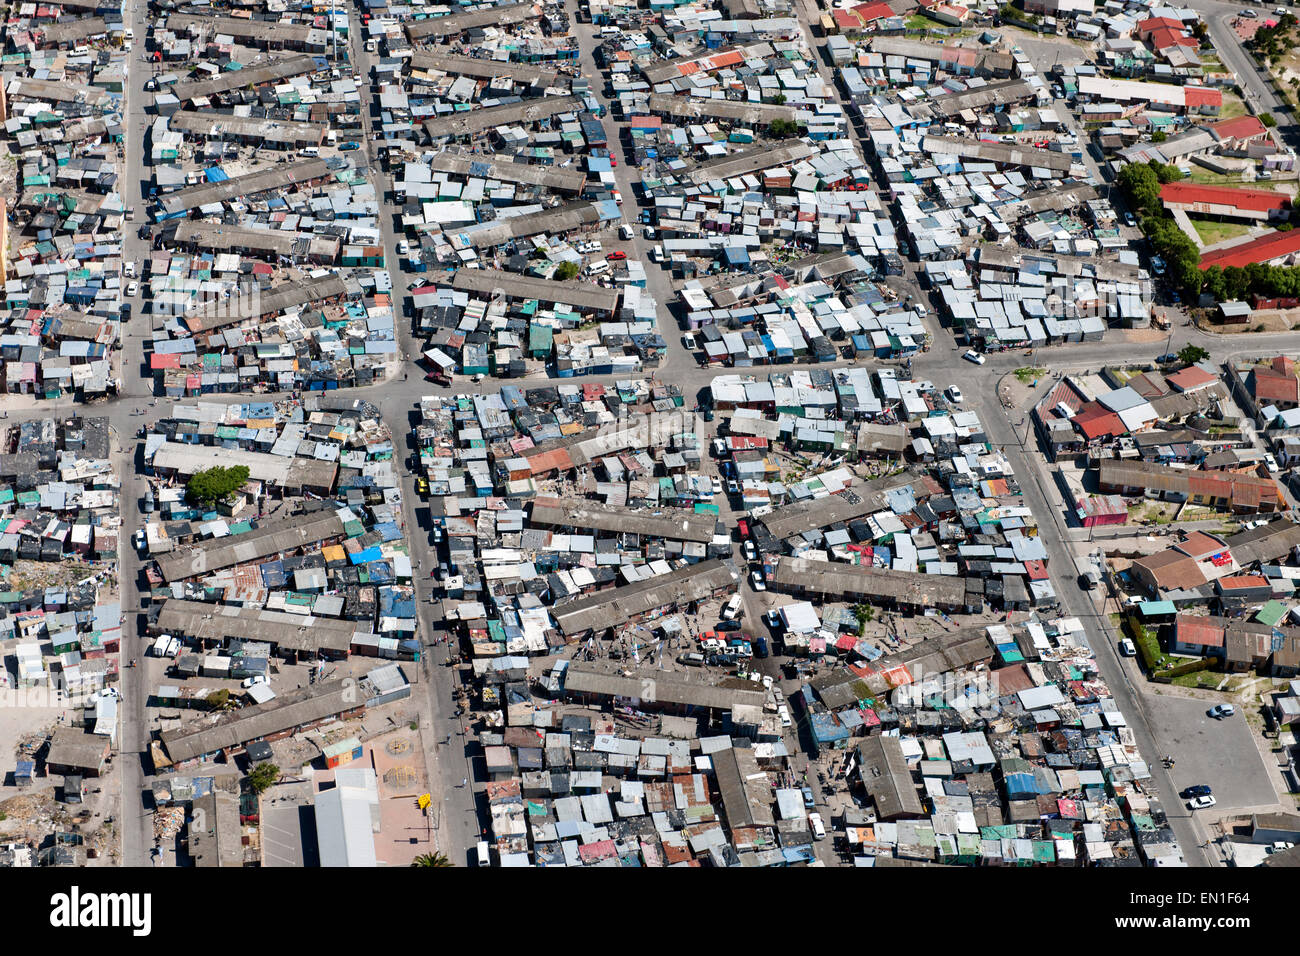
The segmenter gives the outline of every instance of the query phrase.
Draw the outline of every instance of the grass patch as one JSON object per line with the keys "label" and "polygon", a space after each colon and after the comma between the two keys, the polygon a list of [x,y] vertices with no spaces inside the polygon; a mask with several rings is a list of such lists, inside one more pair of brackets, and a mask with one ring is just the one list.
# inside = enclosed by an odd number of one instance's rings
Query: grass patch
{"label": "grass patch", "polygon": [[1251,231],[1251,226],[1244,223],[1189,217],[1202,243],[1208,246],[1246,235]]}
{"label": "grass patch", "polygon": [[1014,374],[1022,384],[1028,384],[1033,380],[1040,377],[1045,374],[1046,368],[1028,367],[1022,367],[1015,370]]}
{"label": "grass patch", "polygon": [[926,16],[918,14],[914,14],[907,17],[904,22],[905,28],[914,30],[919,29],[929,29],[933,28],[937,25],[935,21]]}
{"label": "grass patch", "polygon": [[1224,90],[1223,97],[1223,104],[1219,115],[1219,119],[1230,119],[1246,115],[1248,112],[1245,102],[1240,97]]}

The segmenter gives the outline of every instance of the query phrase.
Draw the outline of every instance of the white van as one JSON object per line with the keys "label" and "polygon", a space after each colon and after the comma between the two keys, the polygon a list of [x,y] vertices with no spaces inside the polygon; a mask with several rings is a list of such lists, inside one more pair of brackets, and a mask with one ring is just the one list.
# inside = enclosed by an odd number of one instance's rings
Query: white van
{"label": "white van", "polygon": [[601,260],[588,266],[587,271],[587,276],[597,276],[609,271],[610,267],[609,262]]}
{"label": "white van", "polygon": [[319,148],[315,147],[305,147],[299,151],[299,155],[303,157],[316,158],[319,154]]}
{"label": "white van", "polygon": [[808,814],[809,823],[815,840],[823,840],[826,836],[826,830],[820,814],[816,812]]}
{"label": "white van", "polygon": [[476,865],[482,867],[490,866],[490,853],[488,841],[483,840],[479,840],[476,846]]}
{"label": "white van", "polygon": [[738,592],[730,600],[722,612],[722,616],[724,620],[734,620],[740,617],[742,612],[742,597]]}

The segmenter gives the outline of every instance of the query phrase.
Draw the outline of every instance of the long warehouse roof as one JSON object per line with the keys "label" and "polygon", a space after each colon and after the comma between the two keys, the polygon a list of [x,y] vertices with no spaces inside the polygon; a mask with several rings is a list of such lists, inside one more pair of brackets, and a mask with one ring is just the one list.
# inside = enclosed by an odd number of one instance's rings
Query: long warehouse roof
{"label": "long warehouse roof", "polygon": [[568,95],[527,99],[495,107],[456,112],[444,117],[427,120],[424,125],[426,132],[434,139],[447,136],[470,136],[489,128],[517,123],[530,123],[568,112],[576,112],[582,109],[582,102],[578,98]]}
{"label": "long warehouse roof", "polygon": [[309,159],[298,162],[277,164],[218,182],[206,183],[182,189],[162,197],[158,203],[167,214],[175,214],[206,205],[242,197],[254,196],[260,193],[322,178],[329,175],[329,168],[323,159]]}
{"label": "long warehouse roof", "polygon": [[344,523],[337,511],[304,514],[267,522],[252,530],[236,535],[211,539],[181,548],[157,560],[159,569],[166,581],[182,580],[314,544],[344,534]]}

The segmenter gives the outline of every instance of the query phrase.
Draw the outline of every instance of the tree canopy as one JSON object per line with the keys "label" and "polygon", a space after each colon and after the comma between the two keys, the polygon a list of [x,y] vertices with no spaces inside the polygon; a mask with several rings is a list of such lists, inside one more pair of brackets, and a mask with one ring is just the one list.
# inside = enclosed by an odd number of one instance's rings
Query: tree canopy
{"label": "tree canopy", "polygon": [[187,495],[190,501],[196,504],[214,504],[225,500],[248,480],[249,470],[245,465],[227,467],[218,466],[198,472],[191,477],[186,485]]}

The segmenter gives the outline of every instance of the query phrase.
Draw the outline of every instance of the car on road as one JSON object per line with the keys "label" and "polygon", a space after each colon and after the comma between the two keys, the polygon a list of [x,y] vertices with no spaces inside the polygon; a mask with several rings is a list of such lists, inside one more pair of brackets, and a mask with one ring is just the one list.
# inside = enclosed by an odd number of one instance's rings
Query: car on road
{"label": "car on road", "polygon": [[1210,808],[1216,806],[1216,798],[1210,795],[1193,798],[1187,802],[1188,810],[1198,810]]}
{"label": "car on road", "polygon": [[1198,797],[1208,796],[1212,795],[1212,790],[1210,786],[1206,785],[1193,785],[1184,789],[1180,795],[1185,799],[1192,799]]}
{"label": "car on road", "polygon": [[1218,704],[1211,708],[1207,712],[1207,716],[1217,719],[1227,718],[1235,715],[1235,707],[1231,704]]}
{"label": "car on road", "polygon": [[133,298],[139,294],[139,283],[136,281],[132,281],[127,285],[126,294],[128,298]]}
{"label": "car on road", "polygon": [[757,560],[757,549],[753,541],[745,540],[742,545],[742,553],[746,561],[753,561]]}
{"label": "car on road", "polygon": [[780,612],[776,609],[771,609],[765,615],[765,621],[770,630],[775,631],[779,631],[782,625]]}
{"label": "car on road", "polygon": [[621,206],[623,203],[623,198],[620,191],[617,188],[612,191],[612,197],[615,201],[617,205]]}
{"label": "car on road", "polygon": [[137,231],[138,238],[144,240],[150,238],[151,231],[149,225],[142,225]]}
{"label": "car on road", "polygon": [[688,666],[703,666],[706,662],[704,655],[692,652],[679,655],[678,659],[679,663]]}
{"label": "car on road", "polygon": [[738,620],[732,619],[720,621],[715,625],[714,629],[720,632],[724,632],[738,630],[743,626],[742,622]]}
{"label": "car on road", "polygon": [[1127,657],[1136,657],[1136,648],[1133,641],[1129,638],[1124,638],[1119,643],[1120,655]]}
{"label": "car on road", "polygon": [[986,363],[986,357],[972,349],[962,353],[962,358],[975,364],[982,365]]}
{"label": "car on road", "polygon": [[1249,9],[1242,9],[1239,13],[1240,17],[1248,19],[1255,19],[1259,16],[1256,11]]}
{"label": "car on road", "polygon": [[139,529],[132,535],[132,542],[137,551],[144,552],[147,542],[146,533],[144,529]]}
{"label": "car on road", "polygon": [[353,141],[349,141],[340,144],[337,148],[341,151],[351,151],[360,149],[360,143]]}
{"label": "car on road", "polygon": [[1170,364],[1179,361],[1177,353],[1166,353],[1160,356],[1155,360],[1157,364]]}
{"label": "car on road", "polygon": [[627,259],[627,253],[621,250],[617,250],[606,255],[605,258],[608,261],[622,261]]}
{"label": "car on road", "polygon": [[623,223],[619,228],[619,235],[621,240],[631,240],[634,236],[633,227],[629,224]]}
{"label": "car on road", "polygon": [[[769,656],[768,644],[766,638],[762,637],[757,637],[753,643],[753,651],[755,658],[764,659]],[[765,682],[769,679],[766,677]]]}
{"label": "car on road", "polygon": [[1126,226],[1131,227],[1136,227],[1136,220],[1132,212],[1126,212],[1124,215],[1124,221]]}
{"label": "car on road", "polygon": [[826,830],[820,813],[813,812],[808,815],[809,825],[815,840],[823,840],[826,836]]}
{"label": "car on road", "polygon": [[697,343],[693,333],[686,333],[682,338],[683,347],[690,351],[695,351],[697,348]]}
{"label": "car on road", "polygon": [[711,479],[711,490],[713,495],[719,495],[723,493],[723,486],[721,481],[718,477],[714,476]]}
{"label": "car on road", "polygon": [[729,479],[726,483],[727,492],[732,495],[736,495],[740,494],[740,487],[738,482],[733,479]]}
{"label": "car on road", "polygon": [[750,576],[752,585],[755,591],[761,592],[766,590],[766,586],[761,571],[756,570],[752,571]]}
{"label": "car on road", "polygon": [[1276,841],[1266,848],[1266,853],[1270,854],[1282,852],[1294,848],[1294,843],[1286,841]]}
{"label": "car on road", "polygon": [[928,311],[925,305],[918,303],[913,306],[914,311],[919,317],[924,319],[928,315]]}
{"label": "car on road", "polygon": [[960,388],[955,385],[951,385],[946,391],[950,401],[956,404],[961,404],[964,400],[963,394]]}
{"label": "car on road", "polygon": [[269,679],[264,675],[255,675],[245,679],[241,683],[241,688],[248,689],[258,685],[264,685],[269,684]]}
{"label": "car on road", "polygon": [[805,785],[800,788],[804,803],[806,809],[814,809],[816,805],[814,794],[810,786]]}
{"label": "car on road", "polygon": [[742,539],[749,537],[750,531],[749,525],[747,520],[743,518],[737,520],[737,530]]}
{"label": "car on road", "polygon": [[422,477],[417,477],[415,483],[416,491],[419,496],[423,497],[427,497],[429,493],[429,484],[426,478]]}
{"label": "car on road", "polygon": [[648,225],[644,227],[643,232],[644,238],[648,240],[654,240],[656,237],[656,231],[654,227]]}

